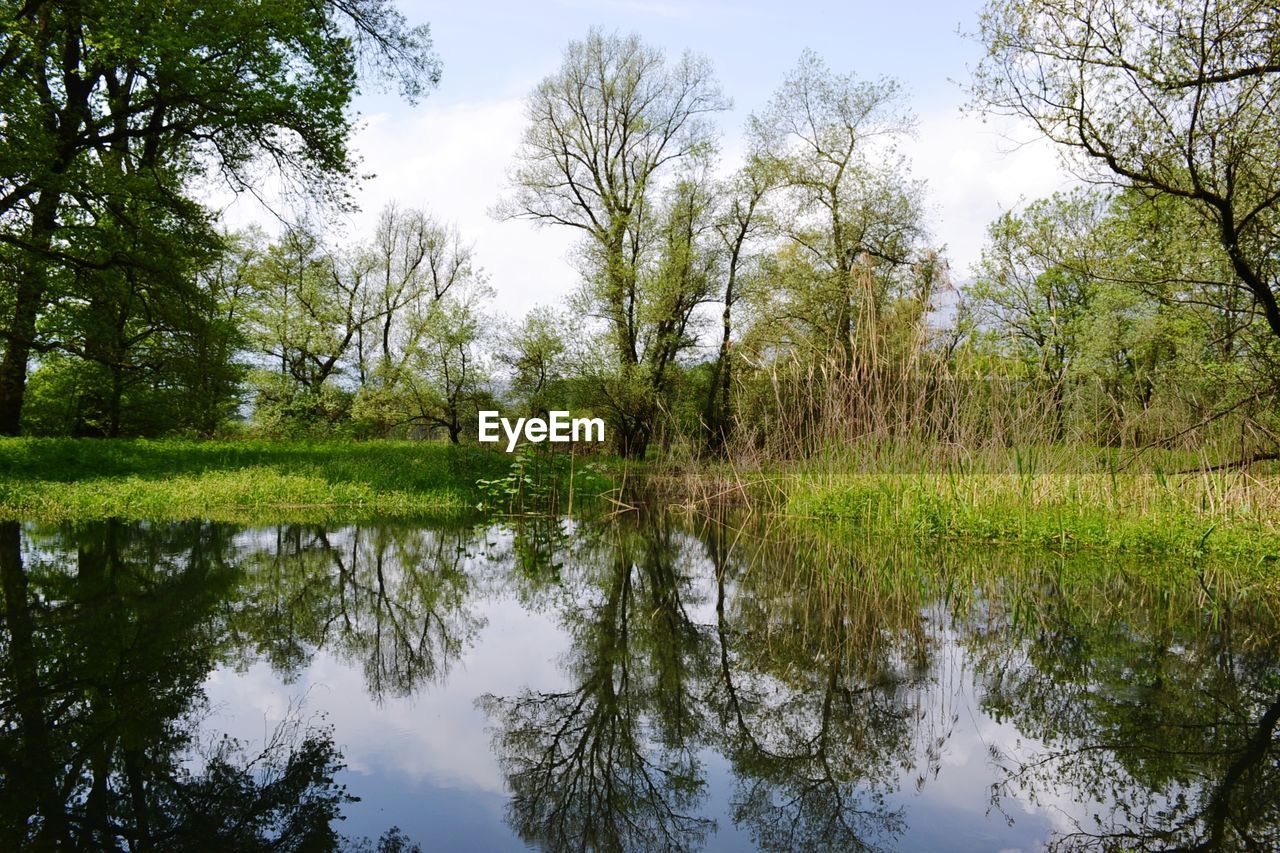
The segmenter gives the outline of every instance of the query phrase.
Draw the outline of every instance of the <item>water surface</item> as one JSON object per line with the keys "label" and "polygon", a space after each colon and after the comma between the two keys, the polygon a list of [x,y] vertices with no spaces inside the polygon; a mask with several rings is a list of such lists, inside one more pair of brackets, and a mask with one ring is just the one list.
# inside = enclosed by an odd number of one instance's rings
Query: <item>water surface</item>
{"label": "water surface", "polygon": [[0,662],[0,849],[64,842],[79,847],[198,849],[216,837],[232,848],[329,846],[439,850],[1044,849],[1280,848],[1280,669],[1274,600],[1264,592],[1165,582],[1152,566],[1109,559],[867,541],[784,524],[633,513],[597,521],[524,521],[350,526],[104,523],[58,526],[0,524],[4,613]]}

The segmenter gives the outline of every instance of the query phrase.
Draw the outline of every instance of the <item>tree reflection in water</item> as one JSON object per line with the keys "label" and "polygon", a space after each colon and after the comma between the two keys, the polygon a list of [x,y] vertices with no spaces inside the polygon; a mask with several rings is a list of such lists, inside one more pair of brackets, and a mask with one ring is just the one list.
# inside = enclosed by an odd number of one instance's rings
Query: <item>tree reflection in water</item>
{"label": "tree reflection in water", "polygon": [[[206,702],[202,685],[217,666],[265,657],[289,678],[323,645],[362,665],[372,695],[405,695],[445,673],[479,623],[463,606],[468,584],[461,565],[470,528],[431,530],[386,527],[337,529],[287,526],[243,536],[229,526],[199,523],[152,525],[108,521],[45,531],[31,529],[26,550],[18,523],[0,523],[0,577],[4,593],[3,669],[0,687],[0,848],[323,850],[353,845],[332,828],[351,797],[334,776],[344,767],[330,728],[289,717],[257,749],[202,731]],[[415,849],[399,832],[388,831],[378,849]]]}
{"label": "tree reflection in water", "polygon": [[476,543],[473,529],[467,525],[442,524],[428,528],[408,524],[328,529],[318,526],[291,525],[274,528],[270,537],[247,548],[239,561],[245,575],[234,625],[252,656],[264,656],[286,675],[298,672],[317,649],[324,647],[362,667],[368,691],[376,698],[408,696],[424,684],[442,680],[483,623],[470,602],[473,581],[464,564]]}
{"label": "tree reflection in water", "polygon": [[815,578],[811,566],[788,543],[767,539],[753,551],[740,539],[737,558],[730,559],[729,528],[713,523],[693,537],[649,515],[588,532],[568,553],[557,554],[567,589],[560,619],[574,642],[567,668],[574,690],[558,692],[528,690],[516,697],[486,697],[483,703],[495,721],[495,741],[513,793],[509,817],[523,839],[547,849],[690,849],[698,846],[713,823],[693,815],[706,786],[699,755],[710,749],[726,755],[739,782],[731,816],[765,849],[866,849],[890,841],[903,827],[902,811],[885,803],[904,762],[912,763],[916,737],[926,731],[919,694],[927,669],[923,635],[917,630],[899,644],[896,624],[881,624],[886,612],[861,600],[848,584],[802,586]]}
{"label": "tree reflection in water", "polygon": [[1004,777],[992,787],[996,806],[1012,796],[1039,802],[1067,796],[1090,806],[1084,819],[1076,819],[1049,847],[1151,850],[1280,849],[1280,731],[1280,664],[1277,660],[1275,626],[1265,600],[1230,601],[1222,591],[1198,590],[1189,595],[1126,585],[1063,588],[1061,579],[1049,576],[1036,595],[1020,595],[1018,615],[988,607],[987,631],[970,633],[987,712],[1044,744],[1036,753],[1010,749],[995,757]]}
{"label": "tree reflection in water", "polygon": [[[892,844],[905,827],[903,807],[888,804],[901,773],[913,767],[924,780],[946,735],[945,702],[930,706],[923,692],[928,685],[931,644],[918,619],[916,604],[897,595],[878,596],[860,584],[862,570],[854,555],[805,551],[807,545],[778,535],[726,542],[724,525],[710,525],[703,534],[717,580],[717,633],[720,643],[720,676],[712,691],[722,734],[721,749],[730,757],[738,783],[734,818],[748,827],[759,847],[778,851],[805,848],[863,850]],[[934,738],[921,765],[916,754],[920,739]]]}
{"label": "tree reflection in water", "polygon": [[327,849],[338,844],[332,824],[348,796],[334,778],[342,763],[327,730],[286,726],[252,759],[234,742],[223,739],[199,756],[201,769],[193,770],[203,683],[226,635],[221,606],[231,594],[237,577],[226,530],[202,524],[151,527],[108,522],[83,526],[39,544],[54,551],[74,548],[74,561],[33,551],[24,562],[18,524],[0,522],[0,578],[4,591],[4,641],[0,704],[6,725],[0,731],[0,841],[3,848],[128,849]]}
{"label": "tree reflection in water", "polygon": [[[911,842],[912,827],[931,820],[929,792],[950,783],[957,730],[975,738],[976,715],[1004,733],[962,771],[991,789],[969,806],[978,821],[1053,816],[1047,846],[1076,849],[1280,849],[1280,673],[1275,588],[1235,589],[1230,571],[1206,571],[1189,585],[1135,564],[879,541],[717,518],[690,523],[655,513],[633,513],[596,522],[527,518],[478,528],[462,524],[278,527],[246,530],[211,524],[87,524],[51,529],[0,523],[0,584],[4,592],[0,655],[0,848],[331,849],[349,845],[333,828],[350,796],[336,778],[343,765],[333,731],[292,719],[259,749],[210,735],[204,687],[213,670],[267,661],[284,681],[299,677],[322,649],[362,673],[367,693],[378,702],[413,696],[443,682],[480,636],[492,601],[511,601],[551,617],[567,643],[560,682],[481,698],[510,794],[507,823],[522,840],[541,849],[693,850],[730,823],[761,849],[891,849]],[[727,809],[712,809],[716,787],[726,786]],[[388,851],[407,844],[396,832],[383,838]]]}
{"label": "tree reflection in water", "polygon": [[573,689],[556,692],[528,690],[515,698],[484,697],[482,704],[497,723],[496,743],[512,792],[510,821],[522,839],[548,849],[632,850],[637,849],[696,850],[715,822],[695,814],[706,785],[697,753],[705,724],[694,692],[709,668],[710,638],[692,621],[686,608],[690,580],[670,529],[653,525],[637,529],[617,525],[604,534],[586,537],[564,561],[573,565],[563,575],[566,587],[561,619],[574,644],[568,666]]}
{"label": "tree reflection in water", "polygon": [[731,817],[761,849],[893,849],[909,824],[910,796],[944,771],[942,759],[959,717],[955,702],[969,679],[984,711],[998,722],[1012,722],[1023,737],[989,756],[993,806],[1000,811],[1010,795],[1040,806],[1063,803],[1064,831],[1046,840],[1052,847],[1270,849],[1280,846],[1276,739],[1280,680],[1272,596],[1220,586],[1211,593],[1146,578],[1144,572],[1055,557],[940,549],[931,554],[874,542],[815,536],[811,530],[742,530],[718,520],[687,527],[641,515],[588,530],[546,554],[566,592],[557,612],[573,643],[565,670],[574,689],[483,699],[513,795],[508,819],[524,839],[545,849],[684,849],[699,846],[712,824],[697,813],[706,784],[700,757],[713,750],[728,759],[735,782]]}

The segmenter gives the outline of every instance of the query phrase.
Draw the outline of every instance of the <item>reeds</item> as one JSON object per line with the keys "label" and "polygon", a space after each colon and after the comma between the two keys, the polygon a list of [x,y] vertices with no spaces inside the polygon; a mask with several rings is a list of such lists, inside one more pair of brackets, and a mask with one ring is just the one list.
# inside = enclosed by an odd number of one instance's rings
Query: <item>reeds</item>
{"label": "reeds", "polygon": [[1050,474],[1006,475],[979,473],[847,474],[811,471],[795,480],[786,509],[796,516],[847,520],[864,527],[911,536],[1040,545],[1066,551],[1093,548],[1157,555],[1234,556],[1264,560],[1280,555],[1280,485],[1271,478],[1258,478],[1242,472],[1211,472],[1161,479],[1145,474]]}
{"label": "reeds", "polygon": [[894,348],[879,339],[808,359],[798,354],[760,364],[736,388],[736,421],[726,459],[690,464],[692,453],[657,465],[651,480],[689,506],[727,500],[804,517],[851,520],[883,533],[1047,545],[1058,549],[1103,548],[1153,554],[1280,555],[1280,484],[1270,462],[1250,463],[1275,449],[1261,400],[1220,417],[1206,416],[1203,403],[1192,399],[1149,399],[1129,407],[1095,382],[1052,383],[1007,375],[966,376],[918,331]]}

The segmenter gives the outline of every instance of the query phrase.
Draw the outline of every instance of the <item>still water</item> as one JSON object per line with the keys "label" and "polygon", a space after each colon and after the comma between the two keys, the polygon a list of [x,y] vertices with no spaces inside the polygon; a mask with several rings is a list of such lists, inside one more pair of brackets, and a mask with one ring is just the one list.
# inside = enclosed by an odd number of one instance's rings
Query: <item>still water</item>
{"label": "still water", "polygon": [[737,517],[684,519],[633,512],[603,520],[329,526],[105,523],[53,526],[0,524],[3,625],[0,641],[0,849],[58,845],[134,849],[278,849],[480,850],[819,850],[1250,849],[1280,848],[1280,643],[1273,591],[1161,580],[1157,566],[1049,554],[910,546]]}

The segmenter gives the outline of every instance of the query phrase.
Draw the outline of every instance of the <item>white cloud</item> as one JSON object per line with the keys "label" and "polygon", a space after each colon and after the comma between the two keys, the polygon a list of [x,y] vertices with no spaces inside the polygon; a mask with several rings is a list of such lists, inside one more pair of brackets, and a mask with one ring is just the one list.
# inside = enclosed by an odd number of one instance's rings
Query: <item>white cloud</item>
{"label": "white cloud", "polygon": [[[336,227],[338,239],[357,241],[371,236],[378,213],[389,203],[425,209],[444,221],[456,223],[465,239],[475,243],[477,257],[498,295],[498,310],[517,317],[535,305],[558,303],[577,286],[578,276],[568,259],[575,237],[561,228],[539,228],[526,221],[498,221],[489,212],[504,194],[507,175],[525,123],[522,100],[497,100],[432,106],[395,113],[378,113],[366,118],[351,144],[362,160],[362,172],[374,174],[354,192],[359,209]],[[272,233],[278,231],[279,221],[248,194],[232,200],[214,190],[209,200],[223,211],[223,220],[232,228],[256,222]]]}
{"label": "white cloud", "polygon": [[1029,138],[1026,130],[1005,121],[983,121],[973,116],[950,111],[922,118],[917,138],[903,148],[912,160],[913,174],[928,181],[928,198],[933,208],[932,229],[935,241],[946,244],[953,273],[957,278],[967,277],[978,260],[988,224],[1004,211],[1077,183],[1062,167],[1054,147],[1042,140]]}
{"label": "white cloud", "polygon": [[456,222],[464,236],[475,243],[477,255],[499,297],[500,310],[519,316],[536,304],[556,303],[577,285],[577,275],[566,259],[574,239],[562,229],[543,229],[522,221],[497,221],[489,213],[504,192],[507,175],[525,123],[522,100],[496,100],[426,108],[396,115],[383,113],[371,117],[353,141],[368,169],[376,174],[356,194],[362,211],[352,222],[354,233],[368,234],[380,209],[389,202],[426,209],[444,219]]}
{"label": "white cloud", "polygon": [[[577,236],[565,227],[538,227],[526,221],[498,221],[489,213],[505,192],[506,180],[526,121],[521,98],[430,105],[410,111],[374,114],[367,119],[353,141],[367,171],[375,174],[356,191],[360,209],[342,228],[354,240],[370,234],[379,211],[389,202],[426,209],[439,217],[456,223],[465,237],[475,243],[478,258],[498,295],[497,307],[502,313],[518,317],[537,304],[559,304],[578,286],[579,276],[570,259]],[[974,116],[949,110],[922,117],[917,138],[903,145],[915,176],[926,179],[934,241],[945,244],[955,277],[966,278],[979,257],[987,226],[1000,212],[1073,184],[1075,180],[1063,169],[1052,146],[1009,123],[985,122]],[[272,227],[271,218],[244,199],[228,209],[226,218],[235,225],[254,218]],[[730,132],[721,141],[725,171],[736,169],[743,147],[741,132]]]}

